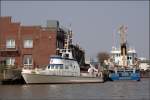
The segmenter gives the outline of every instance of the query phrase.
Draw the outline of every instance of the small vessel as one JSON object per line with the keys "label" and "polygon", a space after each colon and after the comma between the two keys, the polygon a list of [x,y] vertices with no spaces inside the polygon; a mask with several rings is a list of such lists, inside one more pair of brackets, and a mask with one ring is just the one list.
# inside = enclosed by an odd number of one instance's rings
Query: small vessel
{"label": "small vessel", "polygon": [[99,82],[103,82],[103,78],[102,71],[101,71],[97,69],[92,66],[91,66],[87,72],[82,72],[80,71],[80,67],[76,59],[73,58],[72,51],[73,50],[69,49],[69,40],[70,34],[67,34],[67,41],[66,48],[58,50],[61,55],[55,55],[50,57],[49,60],[49,64],[44,68],[46,69],[36,69],[32,70],[28,69],[22,69],[22,75],[26,83],[60,83],[76,83]]}
{"label": "small vessel", "polygon": [[[97,71],[91,71],[95,69],[93,67],[89,68],[88,72],[83,72],[85,73],[80,72],[80,68],[79,65],[76,60],[72,59],[66,57],[66,58],[59,56],[51,56],[50,58],[50,62],[48,66],[47,65],[45,69],[33,69],[35,70],[23,69],[22,71],[22,75],[26,83],[73,83],[78,82],[76,83],[89,82],[103,82],[102,73]],[[69,53],[71,52],[65,51]]]}
{"label": "small vessel", "polygon": [[110,63],[109,74],[109,78],[112,80],[135,80],[140,81],[140,72],[139,65],[136,52],[135,49],[128,48],[127,46],[126,33],[125,35],[126,29],[127,28],[123,25],[119,28],[120,36],[120,49],[112,48],[111,55],[112,53],[112,61]]}

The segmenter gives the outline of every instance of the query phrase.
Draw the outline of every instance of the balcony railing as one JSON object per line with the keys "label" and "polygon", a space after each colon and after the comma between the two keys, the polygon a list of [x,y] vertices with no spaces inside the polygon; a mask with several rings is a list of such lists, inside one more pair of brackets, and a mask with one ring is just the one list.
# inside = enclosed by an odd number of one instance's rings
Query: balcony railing
{"label": "balcony railing", "polygon": [[0,56],[4,57],[5,56],[16,56],[20,55],[20,52],[18,48],[0,48]]}

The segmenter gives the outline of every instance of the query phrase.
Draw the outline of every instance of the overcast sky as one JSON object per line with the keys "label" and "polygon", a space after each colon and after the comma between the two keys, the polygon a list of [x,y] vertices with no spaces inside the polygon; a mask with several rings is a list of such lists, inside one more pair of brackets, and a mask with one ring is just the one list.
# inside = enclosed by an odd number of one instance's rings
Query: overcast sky
{"label": "overcast sky", "polygon": [[40,1],[1,1],[1,16],[12,16],[12,20],[16,22],[21,22],[22,25],[39,25],[46,26],[46,20],[59,20],[60,24],[66,27],[69,27],[70,22],[71,24],[72,30],[74,34],[73,35],[73,41],[74,43],[78,43],[81,47],[85,49],[86,55],[95,58],[98,52],[100,52],[105,51],[110,52],[111,49],[113,44],[112,41],[113,41],[112,34],[114,33],[115,42],[115,46],[119,47],[119,35],[117,32],[118,27],[123,24],[127,26],[128,28],[127,35],[127,39],[130,46],[135,48],[137,52],[139,57],[144,57],[148,58],[149,56],[149,1],[93,1]]}

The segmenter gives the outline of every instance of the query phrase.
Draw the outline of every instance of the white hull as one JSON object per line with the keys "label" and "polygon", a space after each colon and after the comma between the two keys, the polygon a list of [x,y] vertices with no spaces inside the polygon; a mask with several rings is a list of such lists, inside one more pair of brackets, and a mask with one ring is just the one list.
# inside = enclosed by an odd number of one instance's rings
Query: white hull
{"label": "white hull", "polygon": [[26,83],[30,84],[33,83],[84,83],[99,82],[103,82],[103,79],[100,77],[82,77],[78,76],[80,77],[74,76],[61,76],[47,75],[36,74],[26,73],[22,73],[22,75]]}

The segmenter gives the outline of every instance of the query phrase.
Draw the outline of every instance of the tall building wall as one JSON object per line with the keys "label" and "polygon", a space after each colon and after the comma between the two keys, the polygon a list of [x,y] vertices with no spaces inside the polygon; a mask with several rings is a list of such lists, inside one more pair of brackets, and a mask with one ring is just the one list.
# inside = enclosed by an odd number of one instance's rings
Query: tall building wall
{"label": "tall building wall", "polygon": [[[15,63],[14,65],[18,67],[23,67],[25,62],[27,62],[23,59],[27,57],[26,56],[30,58],[31,55],[32,63],[31,67],[35,66],[34,67],[38,66],[47,65],[49,62],[49,57],[56,54],[56,48],[60,48],[59,47],[59,46],[57,47],[57,41],[59,41],[59,38],[57,38],[57,33],[58,35],[57,29],[53,27],[46,27],[44,28],[40,26],[21,26],[20,23],[16,23],[11,21],[11,17],[0,17],[0,61],[8,60],[8,58],[12,58],[15,59]],[[10,39],[13,39],[15,42],[15,47],[11,48],[9,48],[8,49],[6,41]],[[32,46],[30,47],[24,47],[25,42],[25,40],[27,45],[32,44]],[[61,44],[63,44],[62,42]]]}
{"label": "tall building wall", "polygon": [[[14,66],[20,68],[27,66],[30,66],[31,68],[36,67],[41,67],[45,65],[49,64],[49,58],[51,55],[55,55],[59,52],[57,52],[58,47],[59,49],[63,49],[64,47],[66,35],[66,31],[59,27],[59,22],[57,21],[53,21],[49,20],[47,23],[47,27],[35,26],[23,26],[18,22],[13,22],[11,21],[11,17],[7,16],[3,17],[0,17],[0,62],[6,61],[4,62],[7,64],[9,65],[7,66]],[[72,45],[71,47],[73,50],[73,54],[75,58],[79,63],[80,65],[84,65],[84,54],[85,54],[78,46]]]}

